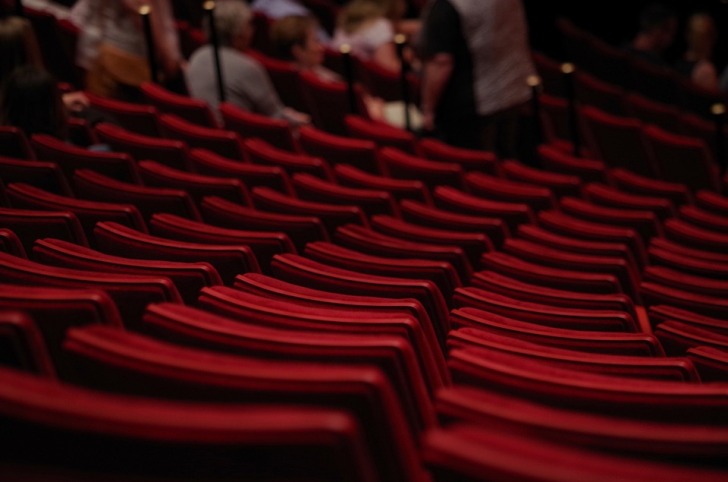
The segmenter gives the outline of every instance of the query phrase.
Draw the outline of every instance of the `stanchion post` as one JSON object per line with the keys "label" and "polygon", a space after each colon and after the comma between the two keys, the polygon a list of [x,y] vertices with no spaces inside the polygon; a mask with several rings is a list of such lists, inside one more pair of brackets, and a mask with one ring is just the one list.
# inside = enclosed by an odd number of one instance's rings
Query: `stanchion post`
{"label": "stanchion post", "polygon": [[540,93],[542,85],[541,78],[537,75],[529,75],[526,80],[527,85],[531,88],[532,126],[533,146],[532,153],[535,160],[538,146],[542,141],[540,102]]}
{"label": "stanchion post", "polygon": [[225,91],[225,86],[222,71],[219,41],[215,20],[215,1],[205,1],[203,4],[203,8],[208,16],[210,39],[212,44],[218,94],[219,103],[225,102],[226,98]]}
{"label": "stanchion post", "polygon": [[405,35],[401,34],[397,34],[394,39],[401,65],[400,72],[400,78],[402,94],[402,98],[404,107],[404,115],[405,127],[407,131],[412,131],[409,107],[410,105],[410,93],[408,80],[409,64],[405,58],[404,51],[407,40]]}
{"label": "stanchion post", "polygon": [[146,43],[148,63],[150,71],[151,79],[154,83],[159,83],[156,53],[151,22],[151,18],[152,10],[150,5],[143,5],[139,8],[138,12],[141,17],[143,26]]}
{"label": "stanchion post", "polygon": [[721,172],[725,174],[728,167],[728,160],[726,157],[726,142],[725,131],[726,105],[722,103],[716,103],[710,108],[715,121],[716,135],[715,143],[716,141],[716,160],[721,168]]}
{"label": "stanchion post", "polygon": [[343,44],[340,46],[340,50],[347,86],[350,111],[353,115],[358,112],[355,92],[354,87],[353,58],[352,60],[351,48],[349,44]]}
{"label": "stanchion post", "polygon": [[561,64],[561,70],[564,75],[565,88],[568,104],[568,111],[569,125],[573,149],[573,154],[576,158],[580,156],[580,135],[578,117],[575,95],[575,79],[574,81],[575,68],[574,64],[568,62]]}

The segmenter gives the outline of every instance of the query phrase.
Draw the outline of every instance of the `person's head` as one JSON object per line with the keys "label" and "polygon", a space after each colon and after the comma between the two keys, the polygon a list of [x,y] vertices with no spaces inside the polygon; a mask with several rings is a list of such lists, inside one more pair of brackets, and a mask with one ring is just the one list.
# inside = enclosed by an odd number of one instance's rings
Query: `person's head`
{"label": "person's head", "polygon": [[674,9],[663,3],[658,2],[654,2],[647,5],[642,11],[640,17],[640,34],[650,37],[652,48],[660,53],[672,45],[678,28],[678,16]]}
{"label": "person's head", "polygon": [[[214,18],[218,39],[220,45],[234,48],[238,50],[244,50],[249,46],[253,33],[252,16],[252,12],[245,1],[241,0],[221,0],[216,2],[214,13]],[[209,21],[205,18],[204,27],[208,38],[211,38]]]}
{"label": "person's head", "polygon": [[688,19],[686,25],[686,40],[688,49],[692,54],[702,58],[710,57],[716,41],[717,41],[717,32],[715,22],[711,16],[705,12],[698,12],[691,15]]}
{"label": "person's head", "polygon": [[406,12],[407,6],[405,0],[353,0],[343,7],[339,16],[338,23],[340,28],[349,33],[354,31],[367,22],[377,18],[386,18],[393,21],[400,20]]}
{"label": "person's head", "polygon": [[291,15],[276,20],[272,26],[270,33],[273,50],[277,57],[294,62],[302,68],[310,68],[319,66],[323,63],[324,55],[324,46],[321,42],[318,34],[319,26],[318,21],[312,16]]}
{"label": "person's head", "polygon": [[28,135],[39,133],[51,135],[60,138],[65,138],[67,117],[61,94],[56,81],[52,75],[45,70],[31,65],[25,65],[17,68],[8,75],[0,90],[0,125],[8,125],[20,128]]}
{"label": "person's head", "polygon": [[26,19],[14,16],[8,16],[0,19],[0,83],[16,68],[25,65],[30,65],[41,66],[40,51],[30,22]]}

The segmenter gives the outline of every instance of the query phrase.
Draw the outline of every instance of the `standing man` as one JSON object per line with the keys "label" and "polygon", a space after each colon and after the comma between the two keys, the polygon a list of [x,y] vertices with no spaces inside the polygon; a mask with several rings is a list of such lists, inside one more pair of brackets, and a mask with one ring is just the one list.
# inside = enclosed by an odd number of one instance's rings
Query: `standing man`
{"label": "standing man", "polygon": [[531,57],[525,13],[521,0],[433,0],[425,11],[420,39],[421,55],[424,61],[421,105],[424,117],[424,127],[452,145],[494,151],[501,157],[516,158],[520,117],[532,94],[526,78],[536,73]]}

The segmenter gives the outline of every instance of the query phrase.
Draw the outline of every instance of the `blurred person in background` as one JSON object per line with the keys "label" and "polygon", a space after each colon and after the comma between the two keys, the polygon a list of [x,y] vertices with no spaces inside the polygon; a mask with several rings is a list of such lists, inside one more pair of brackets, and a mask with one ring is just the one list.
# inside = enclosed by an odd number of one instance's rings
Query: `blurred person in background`
{"label": "blurred person in background", "polygon": [[[250,44],[253,35],[252,12],[243,0],[223,0],[216,3],[214,16],[220,48],[219,54],[222,74],[224,80],[226,101],[248,111],[276,118],[283,118],[295,125],[310,123],[309,116],[283,105],[264,67],[256,60],[244,52]],[[192,54],[186,73],[187,85],[191,96],[204,100],[216,111],[219,100],[213,46],[209,44],[201,47]],[[206,27],[209,36],[209,26],[206,22]]]}
{"label": "blurred person in background", "polygon": [[423,60],[421,106],[423,117],[423,128],[450,144],[462,147],[489,150],[504,158],[518,157],[518,142],[523,114],[532,95],[526,79],[537,72],[532,61],[524,8],[521,0],[433,0],[423,12],[423,24],[420,36],[420,55]]}

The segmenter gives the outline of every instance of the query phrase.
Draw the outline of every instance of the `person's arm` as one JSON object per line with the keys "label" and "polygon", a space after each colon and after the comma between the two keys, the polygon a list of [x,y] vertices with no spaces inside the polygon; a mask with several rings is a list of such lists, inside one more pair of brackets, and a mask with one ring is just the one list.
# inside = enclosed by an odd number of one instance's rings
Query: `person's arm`
{"label": "person's arm", "polygon": [[375,50],[373,56],[373,61],[380,65],[388,70],[399,73],[401,65],[397,52],[395,44],[392,42],[387,42],[378,46]]}
{"label": "person's arm", "polygon": [[429,131],[434,130],[434,123],[435,111],[439,103],[443,91],[452,73],[454,64],[452,55],[445,53],[439,53],[425,61],[423,69],[423,79],[421,87],[421,107],[423,118],[423,129]]}
{"label": "person's arm", "polygon": [[420,108],[423,116],[422,127],[424,131],[432,131],[435,126],[435,114],[444,91],[451,77],[454,67],[454,53],[458,44],[459,32],[459,20],[458,13],[449,2],[442,0],[435,0],[430,7],[428,13],[423,20],[419,38],[420,54],[422,61],[422,75]]}
{"label": "person's arm", "polygon": [[720,87],[719,77],[715,66],[710,61],[704,60],[697,63],[694,68],[692,74],[692,79],[695,84],[707,90],[714,91],[718,91]]}

